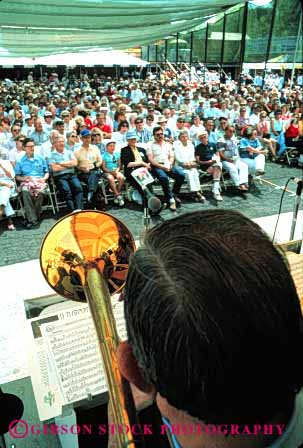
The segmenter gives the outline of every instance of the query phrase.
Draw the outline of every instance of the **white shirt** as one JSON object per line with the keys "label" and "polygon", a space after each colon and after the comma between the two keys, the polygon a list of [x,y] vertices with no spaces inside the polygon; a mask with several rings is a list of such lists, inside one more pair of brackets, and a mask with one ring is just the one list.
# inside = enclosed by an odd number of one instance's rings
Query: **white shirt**
{"label": "white shirt", "polygon": [[248,120],[249,122],[249,124],[253,125],[251,126],[256,126],[259,122],[260,121],[259,116],[260,115],[253,114],[251,115],[250,115]]}
{"label": "white shirt", "polygon": [[148,155],[152,153],[153,155],[153,160],[157,163],[162,164],[168,167],[170,166],[170,162],[169,160],[173,153],[171,144],[167,142],[163,142],[163,144],[161,145],[154,142],[149,142],[147,146],[147,155]]}
{"label": "white shirt", "polygon": [[187,162],[191,162],[195,161],[195,149],[193,144],[189,141],[187,141],[187,146],[184,146],[180,140],[175,142],[174,142],[173,146],[176,160],[179,164],[182,164]]}

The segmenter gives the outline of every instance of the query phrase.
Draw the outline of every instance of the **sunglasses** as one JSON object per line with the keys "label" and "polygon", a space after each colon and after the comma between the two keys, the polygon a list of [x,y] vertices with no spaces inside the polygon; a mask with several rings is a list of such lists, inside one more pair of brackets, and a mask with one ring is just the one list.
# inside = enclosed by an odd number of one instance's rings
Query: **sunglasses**
{"label": "sunglasses", "polygon": [[96,134],[92,134],[91,133],[92,137],[99,136],[101,137],[101,134],[97,133]]}
{"label": "sunglasses", "polygon": [[24,139],[19,139],[18,141],[22,143],[26,140]]}
{"label": "sunglasses", "polygon": [[163,133],[156,133],[155,136],[163,136]]}

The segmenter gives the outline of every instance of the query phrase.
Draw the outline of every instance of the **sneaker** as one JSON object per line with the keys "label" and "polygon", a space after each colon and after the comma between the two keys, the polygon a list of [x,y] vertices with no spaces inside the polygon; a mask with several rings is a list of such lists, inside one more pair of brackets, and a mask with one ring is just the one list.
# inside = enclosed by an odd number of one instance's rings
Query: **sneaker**
{"label": "sneaker", "polygon": [[119,206],[124,206],[124,201],[121,195],[120,195],[117,197]]}
{"label": "sneaker", "polygon": [[223,201],[223,199],[220,193],[221,192],[214,192],[214,199],[217,201]]}
{"label": "sneaker", "polygon": [[119,201],[118,197],[115,197],[113,202],[116,204],[120,203],[119,202]]}

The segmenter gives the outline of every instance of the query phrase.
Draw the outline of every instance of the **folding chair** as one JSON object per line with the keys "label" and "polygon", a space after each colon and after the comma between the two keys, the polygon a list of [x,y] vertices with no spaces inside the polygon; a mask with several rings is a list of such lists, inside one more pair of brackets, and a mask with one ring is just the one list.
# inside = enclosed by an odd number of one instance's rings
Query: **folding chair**
{"label": "folding chair", "polygon": [[57,213],[59,213],[60,208],[66,207],[66,201],[64,200],[60,200],[60,194],[56,186],[56,185],[52,176],[50,176],[49,181],[49,188],[50,194],[53,200],[54,206]]}
{"label": "folding chair", "polygon": [[[11,195],[10,200],[15,211],[15,215],[17,216],[21,215],[23,219],[25,219],[25,215],[21,198],[18,192],[16,191]],[[15,207],[14,205],[15,202]]]}
{"label": "folding chair", "polygon": [[[201,186],[204,187],[208,187],[212,188],[213,186],[213,175],[206,172],[207,171],[199,170],[199,174]],[[221,170],[220,185],[222,181],[223,187],[224,191],[225,190],[227,189],[226,182],[224,177],[224,173],[226,176],[227,172],[227,171],[223,169]]]}
{"label": "folding chair", "polygon": [[297,147],[286,147],[285,155],[285,159],[289,166],[294,166],[298,164],[298,163],[300,152]]}

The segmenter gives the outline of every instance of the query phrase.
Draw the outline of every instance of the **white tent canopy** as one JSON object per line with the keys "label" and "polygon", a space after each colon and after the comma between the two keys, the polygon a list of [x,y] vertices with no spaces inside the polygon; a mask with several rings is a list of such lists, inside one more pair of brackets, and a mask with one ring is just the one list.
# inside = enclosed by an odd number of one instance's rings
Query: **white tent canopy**
{"label": "white tent canopy", "polygon": [[99,51],[91,51],[84,53],[70,53],[53,55],[36,58],[24,58],[0,57],[0,66],[5,67],[19,66],[32,67],[36,65],[49,66],[65,66],[72,67],[82,65],[80,66],[92,67],[97,65],[101,65],[105,67],[119,66],[124,67],[135,66],[144,67],[148,66],[148,62],[120,51]]}
{"label": "white tent canopy", "polygon": [[21,56],[34,57],[53,54],[72,52],[82,52],[95,47],[103,49],[122,49],[153,42],[180,31],[189,31],[201,23],[208,17],[236,4],[243,3],[243,0],[191,0],[187,2],[182,0],[36,0],[0,0],[0,56]]}

